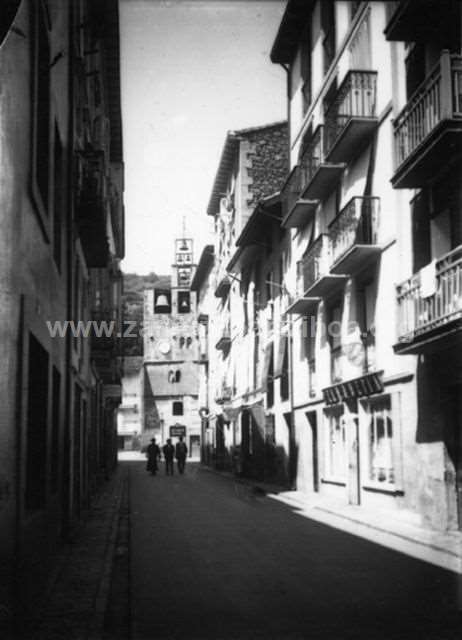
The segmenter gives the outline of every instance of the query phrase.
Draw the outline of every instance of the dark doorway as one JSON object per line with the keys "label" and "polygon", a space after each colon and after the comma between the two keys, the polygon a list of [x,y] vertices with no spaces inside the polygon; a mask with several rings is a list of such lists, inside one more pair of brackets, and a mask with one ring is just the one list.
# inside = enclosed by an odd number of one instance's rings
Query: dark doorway
{"label": "dark doorway", "polygon": [[[448,454],[454,470],[455,478],[451,483],[455,486],[457,506],[457,521],[459,530],[462,530],[462,385],[454,385],[445,389],[443,395],[445,402],[444,401],[445,441]],[[452,474],[452,471],[447,471],[446,475],[449,480]]]}
{"label": "dark doorway", "polygon": [[296,444],[292,413],[285,413],[284,418],[286,422],[288,431],[288,438],[289,446],[288,457],[287,472],[289,487],[294,490],[296,489],[297,481],[298,454],[298,450]]}
{"label": "dark doorway", "polygon": [[317,416],[316,411],[306,413],[307,417],[311,430],[311,449],[312,471],[312,487],[314,492],[319,492],[319,470],[318,447],[318,439]]}

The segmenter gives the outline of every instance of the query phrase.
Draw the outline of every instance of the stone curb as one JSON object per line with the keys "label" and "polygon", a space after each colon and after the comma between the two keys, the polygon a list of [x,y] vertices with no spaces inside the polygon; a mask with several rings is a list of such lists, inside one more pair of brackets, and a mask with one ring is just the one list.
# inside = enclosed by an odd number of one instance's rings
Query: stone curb
{"label": "stone curb", "polygon": [[95,603],[94,614],[87,640],[99,640],[103,639],[105,614],[108,602],[110,590],[114,554],[118,535],[121,505],[124,493],[127,489],[128,473],[126,470],[114,488],[114,492],[117,496],[110,524],[110,530],[104,556],[102,572],[98,587]]}

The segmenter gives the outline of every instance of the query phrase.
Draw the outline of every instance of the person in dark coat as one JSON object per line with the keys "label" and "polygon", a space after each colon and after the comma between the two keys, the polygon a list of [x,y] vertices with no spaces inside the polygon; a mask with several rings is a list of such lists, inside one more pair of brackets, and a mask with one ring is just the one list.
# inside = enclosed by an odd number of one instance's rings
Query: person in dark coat
{"label": "person in dark coat", "polygon": [[148,460],[147,461],[147,471],[151,472],[152,475],[156,475],[158,468],[158,461],[161,455],[159,446],[156,443],[155,437],[153,438],[150,445],[148,446],[147,451]]}
{"label": "person in dark coat", "polygon": [[183,440],[183,436],[179,436],[179,441],[176,445],[175,450],[175,456],[177,460],[178,470],[180,474],[184,473],[187,454],[188,450],[186,445]]}
{"label": "person in dark coat", "polygon": [[175,449],[171,442],[171,439],[167,439],[167,444],[163,448],[163,453],[165,461],[165,465],[166,475],[174,475],[174,461]]}

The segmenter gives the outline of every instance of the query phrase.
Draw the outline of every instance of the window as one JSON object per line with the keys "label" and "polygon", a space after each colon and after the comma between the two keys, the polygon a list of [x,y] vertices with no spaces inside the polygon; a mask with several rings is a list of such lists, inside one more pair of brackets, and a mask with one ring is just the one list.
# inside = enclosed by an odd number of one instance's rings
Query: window
{"label": "window", "polygon": [[288,346],[288,339],[281,335],[280,339],[284,340],[284,348],[282,364],[282,372],[280,384],[280,390],[281,400],[289,400],[289,373]]}
{"label": "window", "polygon": [[393,424],[391,414],[391,398],[387,396],[376,400],[370,401],[366,407],[368,412],[368,449],[367,480],[374,483],[385,484],[393,484],[395,480],[394,458],[393,451]]}
{"label": "window", "polygon": [[[371,68],[372,62],[371,57],[370,34],[369,13],[361,23],[357,32],[349,48],[352,69],[357,69],[366,70]],[[355,3],[359,5],[361,3]]]}
{"label": "window", "polygon": [[314,397],[316,393],[316,354],[315,350],[316,346],[316,318],[313,316],[307,316],[302,324],[302,338],[304,338],[305,354],[308,366],[309,380],[309,393],[310,397]]}
{"label": "window", "polygon": [[181,401],[174,401],[172,407],[172,414],[175,416],[182,416],[183,414],[183,402]]}
{"label": "window", "polygon": [[48,19],[46,10],[42,2],[39,0],[33,4],[34,43],[33,43],[34,93],[33,135],[32,154],[32,190],[35,202],[41,216],[48,216],[49,200],[50,138],[50,47],[48,33]]}
{"label": "window", "polygon": [[431,261],[430,215],[428,194],[422,191],[412,202],[413,247],[413,272],[415,273]]}
{"label": "window", "polygon": [[274,403],[274,354],[273,345],[271,342],[270,353],[266,356],[269,357],[268,368],[268,373],[266,382],[267,402],[267,407],[272,407]]}
{"label": "window", "polygon": [[406,90],[407,98],[409,99],[417,88],[424,80],[426,75],[425,60],[425,46],[422,42],[418,44],[413,44],[409,51],[405,64],[406,66]]}
{"label": "window", "polygon": [[376,300],[375,287],[373,282],[368,282],[359,286],[357,294],[359,298],[357,302],[358,306],[357,310],[361,342],[364,348],[360,356],[363,358],[363,368],[365,373],[374,368],[375,364],[375,304]]}
{"label": "window", "polygon": [[342,378],[342,306],[341,301],[336,301],[327,312],[327,330],[328,338],[331,350],[331,379],[332,383],[339,382]]}
{"label": "window", "polygon": [[170,314],[171,310],[171,294],[170,290],[166,289],[154,289],[154,313]]}
{"label": "window", "polygon": [[178,291],[178,312],[183,314],[190,313],[191,309],[190,300],[190,291]]}
{"label": "window", "polygon": [[63,209],[65,205],[63,175],[64,171],[63,164],[63,150],[57,125],[55,126],[54,143],[54,191],[53,214],[53,254],[56,265],[59,271],[61,270],[62,248]]}
{"label": "window", "polygon": [[326,425],[325,472],[328,479],[344,481],[346,477],[346,434],[345,421],[343,415],[343,405],[327,410],[325,414]]}
{"label": "window", "polygon": [[29,342],[28,391],[27,436],[25,502],[26,509],[33,510],[45,507],[46,497],[47,442],[48,400],[48,373],[49,357],[46,351],[34,336],[30,333]]}
{"label": "window", "polygon": [[306,113],[311,103],[311,42],[310,33],[311,23],[309,23],[304,32],[301,47],[301,73],[303,85],[302,84],[303,107],[303,115]]}
{"label": "window", "polygon": [[321,27],[324,35],[323,42],[323,68],[325,74],[330,66],[335,56],[336,37],[335,24],[335,4],[334,0],[323,0],[321,4]]}

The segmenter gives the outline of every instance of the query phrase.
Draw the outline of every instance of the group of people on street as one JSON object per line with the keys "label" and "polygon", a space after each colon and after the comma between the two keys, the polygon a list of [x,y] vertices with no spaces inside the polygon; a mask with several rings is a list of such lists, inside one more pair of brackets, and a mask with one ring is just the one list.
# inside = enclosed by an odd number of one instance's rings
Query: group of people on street
{"label": "group of people on street", "polygon": [[[187,454],[188,452],[187,446],[183,439],[183,436],[180,436],[179,441],[175,446],[172,444],[171,439],[168,439],[166,444],[162,447],[162,451],[165,462],[165,471],[166,475],[174,475],[174,460],[176,457],[179,474],[184,474]],[[158,464],[161,459],[161,450],[154,437],[147,449],[147,471],[156,476],[158,469]]]}

